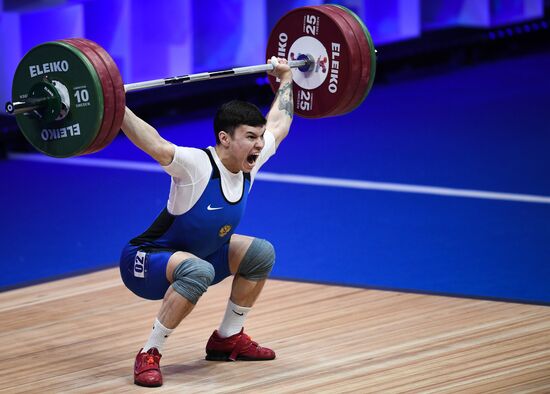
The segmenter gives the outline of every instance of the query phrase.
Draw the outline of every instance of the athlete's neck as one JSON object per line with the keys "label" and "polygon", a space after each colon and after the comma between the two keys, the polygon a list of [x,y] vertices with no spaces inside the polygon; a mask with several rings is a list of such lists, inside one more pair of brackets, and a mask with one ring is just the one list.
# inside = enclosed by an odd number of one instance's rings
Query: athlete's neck
{"label": "athlete's neck", "polygon": [[221,162],[226,169],[234,174],[239,173],[240,169],[236,162],[236,160],[230,155],[229,151],[222,146],[218,144],[215,147],[215,149],[216,153]]}

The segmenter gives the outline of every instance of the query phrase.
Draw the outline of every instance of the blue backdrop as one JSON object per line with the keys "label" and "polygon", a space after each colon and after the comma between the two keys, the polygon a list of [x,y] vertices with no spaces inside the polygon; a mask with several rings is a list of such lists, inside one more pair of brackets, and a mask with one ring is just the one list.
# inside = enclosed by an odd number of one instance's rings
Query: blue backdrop
{"label": "blue backdrop", "polygon": [[[378,80],[369,98],[351,115],[321,120],[296,119],[289,137],[262,171],[279,176],[278,181],[257,180],[240,232],[270,239],[278,249],[275,277],[361,286],[550,303],[550,155],[550,108],[549,52],[491,62],[386,86]],[[130,238],[142,232],[166,203],[170,178],[122,136],[105,150],[80,160],[44,160],[45,156],[13,156],[0,162],[0,237],[1,263],[0,289],[116,264],[121,246]],[[18,59],[28,48],[45,40],[82,35],[100,42],[115,57],[127,82],[243,63],[263,62],[263,45],[267,29],[286,9],[312,2],[294,1],[153,2],[121,1],[0,1],[1,87],[4,95]],[[519,1],[450,1],[445,8],[435,1],[389,1],[386,8],[367,1],[343,2],[367,18],[379,43],[419,35],[422,31],[453,25],[489,26],[541,14],[541,1]],[[211,119],[149,119],[167,139],[182,145],[202,147],[213,143]],[[465,189],[498,193],[501,199],[460,196]],[[281,174],[308,176],[313,183],[289,183],[280,179]],[[436,195],[422,186],[445,188],[453,192],[447,196]],[[338,186],[338,181],[357,181],[353,187]],[[365,188],[366,182],[375,182],[375,188]]]}

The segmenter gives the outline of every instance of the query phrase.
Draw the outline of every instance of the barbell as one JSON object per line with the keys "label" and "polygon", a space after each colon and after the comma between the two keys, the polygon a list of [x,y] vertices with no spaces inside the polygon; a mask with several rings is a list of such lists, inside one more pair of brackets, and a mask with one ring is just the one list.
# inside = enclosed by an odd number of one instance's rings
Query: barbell
{"label": "barbell", "polygon": [[[68,157],[96,152],[109,145],[119,132],[124,116],[126,92],[213,79],[271,71],[274,65],[266,64],[171,77],[124,85],[117,66],[109,54],[95,42],[81,37],[43,43],[31,49],[18,64],[12,86],[12,102],[6,103],[6,112],[15,115],[18,126],[29,143],[39,151],[54,157]],[[294,111],[297,115],[307,118],[321,118],[346,114],[361,104],[373,87],[376,65],[376,52],[369,32],[359,17],[346,7],[333,5],[318,5],[298,8],[288,12],[278,21],[269,36],[266,52],[267,59],[273,56],[287,58],[293,74]],[[270,74],[269,81],[273,91],[277,91],[279,82]]]}

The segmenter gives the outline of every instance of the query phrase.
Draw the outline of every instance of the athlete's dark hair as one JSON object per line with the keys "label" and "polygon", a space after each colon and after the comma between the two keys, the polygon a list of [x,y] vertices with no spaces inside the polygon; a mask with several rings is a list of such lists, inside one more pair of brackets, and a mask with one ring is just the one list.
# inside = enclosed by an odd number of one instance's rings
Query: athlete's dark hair
{"label": "athlete's dark hair", "polygon": [[217,112],[214,121],[214,128],[216,140],[216,144],[220,144],[219,132],[223,130],[233,137],[235,128],[241,125],[246,125],[254,127],[266,125],[266,119],[258,108],[258,107],[251,103],[238,100],[233,100],[222,105]]}

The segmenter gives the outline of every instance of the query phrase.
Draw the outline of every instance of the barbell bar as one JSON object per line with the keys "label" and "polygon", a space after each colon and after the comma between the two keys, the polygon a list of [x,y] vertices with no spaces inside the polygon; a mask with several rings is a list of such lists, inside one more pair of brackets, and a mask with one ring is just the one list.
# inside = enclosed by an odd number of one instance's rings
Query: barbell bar
{"label": "barbell bar", "polygon": [[[136,91],[153,88],[202,81],[213,79],[217,79],[241,75],[246,75],[266,72],[274,70],[274,65],[265,63],[267,64],[256,65],[234,68],[226,70],[199,73],[169,78],[152,80],[128,84],[124,85],[126,92]],[[289,61],[288,63],[291,68],[296,68],[309,67],[314,65],[314,60],[308,59],[303,60]]]}
{"label": "barbell bar", "polygon": [[[248,66],[216,71],[191,74],[160,79],[151,80],[127,84],[123,85],[126,93],[131,92],[173,85],[223,78],[241,75],[247,75],[272,71],[275,67],[271,64],[265,64]],[[6,112],[11,115],[23,114],[40,108],[48,103],[51,99],[46,98],[30,100],[24,102],[6,102]],[[312,67],[314,64],[314,60],[308,59],[287,62],[290,68]]]}

